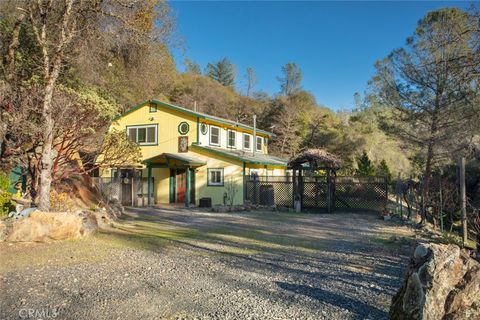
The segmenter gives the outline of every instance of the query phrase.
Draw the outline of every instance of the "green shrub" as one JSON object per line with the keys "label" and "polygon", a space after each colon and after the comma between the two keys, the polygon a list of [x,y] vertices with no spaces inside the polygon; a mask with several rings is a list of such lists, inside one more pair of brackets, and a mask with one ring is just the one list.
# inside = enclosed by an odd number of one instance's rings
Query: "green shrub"
{"label": "green shrub", "polygon": [[11,201],[12,194],[11,194],[7,192],[9,185],[10,182],[8,176],[4,173],[0,173],[0,216],[2,216],[8,214],[13,208],[14,207],[12,202]]}
{"label": "green shrub", "polygon": [[10,193],[6,192],[1,192],[0,195],[0,216],[2,216],[6,215],[15,208],[11,200],[12,195]]}
{"label": "green shrub", "polygon": [[9,187],[10,183],[8,175],[2,172],[0,172],[0,190],[7,192],[7,191]]}

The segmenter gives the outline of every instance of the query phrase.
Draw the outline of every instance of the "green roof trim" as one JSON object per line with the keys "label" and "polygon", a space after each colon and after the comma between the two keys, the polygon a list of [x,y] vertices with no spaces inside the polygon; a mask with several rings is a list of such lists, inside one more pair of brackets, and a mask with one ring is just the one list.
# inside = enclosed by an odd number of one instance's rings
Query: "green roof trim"
{"label": "green roof trim", "polygon": [[254,155],[250,152],[236,151],[232,151],[209,147],[200,146],[194,143],[189,147],[194,151],[196,149],[208,152],[229,158],[240,162],[244,162],[250,164],[263,165],[282,166],[287,167],[287,160],[276,157],[258,153]]}
{"label": "green roof trim", "polygon": [[206,164],[206,162],[202,160],[198,159],[195,158],[188,155],[171,153],[163,153],[144,160],[141,162],[147,164],[153,164],[156,160],[160,160],[164,158],[167,160],[172,159],[180,161],[190,165],[201,166]]}
{"label": "green roof trim", "polygon": [[[137,110],[146,105],[155,104],[158,106],[164,107],[168,109],[173,110],[196,117],[203,119],[214,121],[226,124],[235,127],[239,127],[245,129],[252,130],[253,132],[253,127],[240,123],[230,120],[193,111],[189,109],[171,104],[162,101],[156,100],[147,100],[137,105],[118,116],[113,119],[113,122]],[[272,137],[277,136],[273,133],[263,130],[256,128],[257,133],[263,134]]]}

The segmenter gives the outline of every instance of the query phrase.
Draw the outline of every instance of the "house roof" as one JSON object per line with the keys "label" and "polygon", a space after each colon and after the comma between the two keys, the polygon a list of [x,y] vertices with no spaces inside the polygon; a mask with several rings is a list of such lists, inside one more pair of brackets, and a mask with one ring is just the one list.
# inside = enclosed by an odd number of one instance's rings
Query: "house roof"
{"label": "house roof", "polygon": [[[245,128],[243,129],[253,130],[253,127],[234,121],[223,118],[210,115],[204,113],[198,112],[182,107],[167,103],[162,101],[156,100],[147,100],[135,106],[124,113],[114,118],[113,120],[116,120],[128,114],[133,112],[146,105],[153,103],[157,105],[168,109],[177,111],[196,117],[203,119],[214,121],[222,123],[236,127]],[[256,132],[262,134],[267,135],[271,137],[275,137],[275,134],[267,131],[256,128]]]}
{"label": "house roof", "polygon": [[264,165],[287,166],[287,160],[278,157],[265,154],[261,153],[257,153],[247,152],[239,150],[229,150],[211,147],[204,146],[200,146],[196,144],[193,144],[189,147],[194,151],[196,149],[205,151],[220,155],[225,157],[244,162],[251,164]]}
{"label": "house roof", "polygon": [[173,159],[173,160],[177,160],[186,164],[193,166],[201,166],[206,164],[206,162],[202,160],[192,156],[188,154],[176,153],[162,153],[158,155],[144,160],[142,162],[147,164],[160,163]]}

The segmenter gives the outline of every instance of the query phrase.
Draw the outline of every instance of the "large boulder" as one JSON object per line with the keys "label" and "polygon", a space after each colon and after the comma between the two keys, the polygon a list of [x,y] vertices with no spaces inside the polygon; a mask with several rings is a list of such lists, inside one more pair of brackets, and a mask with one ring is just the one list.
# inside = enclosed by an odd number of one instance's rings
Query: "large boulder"
{"label": "large boulder", "polygon": [[29,215],[29,217],[13,221],[5,241],[17,242],[15,241],[43,241],[54,240],[77,239],[95,233],[98,227],[98,224],[95,215],[82,213],[60,212],[45,212],[35,211]]}
{"label": "large boulder", "polygon": [[480,319],[480,263],[473,259],[456,245],[448,245],[429,243],[422,243],[417,247],[406,271],[405,280],[398,293],[394,296],[390,310],[390,318],[396,320],[412,319],[427,320],[445,319],[454,320]]}

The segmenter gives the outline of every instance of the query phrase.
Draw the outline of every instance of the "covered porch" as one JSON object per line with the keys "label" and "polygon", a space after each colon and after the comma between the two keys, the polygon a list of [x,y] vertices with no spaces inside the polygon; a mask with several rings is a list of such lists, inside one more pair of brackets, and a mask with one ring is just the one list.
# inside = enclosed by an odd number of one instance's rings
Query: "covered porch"
{"label": "covered porch", "polygon": [[164,179],[157,179],[159,185],[164,180],[168,179],[168,200],[164,198],[159,202],[164,204],[181,205],[188,207],[195,202],[196,198],[195,189],[195,184],[196,168],[206,165],[206,161],[187,153],[183,154],[173,153],[163,153],[143,161],[146,167],[147,172],[148,206],[154,205],[153,192],[153,174],[152,170],[157,169],[162,169]]}

